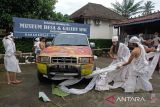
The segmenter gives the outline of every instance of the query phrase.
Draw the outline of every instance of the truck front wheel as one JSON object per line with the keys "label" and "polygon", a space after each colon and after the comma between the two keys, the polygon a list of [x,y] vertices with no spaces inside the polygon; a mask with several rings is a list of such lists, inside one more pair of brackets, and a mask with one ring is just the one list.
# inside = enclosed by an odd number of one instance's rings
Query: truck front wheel
{"label": "truck front wheel", "polygon": [[43,83],[48,81],[48,79],[42,76],[44,75],[38,71],[37,72],[37,76],[40,83]]}

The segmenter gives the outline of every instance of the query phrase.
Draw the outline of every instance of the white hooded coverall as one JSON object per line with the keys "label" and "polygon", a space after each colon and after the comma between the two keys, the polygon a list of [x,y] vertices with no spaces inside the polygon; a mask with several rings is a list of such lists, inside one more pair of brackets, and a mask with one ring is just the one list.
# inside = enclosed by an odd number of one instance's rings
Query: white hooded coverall
{"label": "white hooded coverall", "polygon": [[21,71],[19,66],[18,61],[16,58],[15,53],[16,49],[15,48],[15,44],[13,40],[10,36],[10,34],[8,37],[4,37],[2,41],[3,41],[4,49],[5,47],[5,52],[4,61],[5,69],[10,72],[15,72],[20,73]]}

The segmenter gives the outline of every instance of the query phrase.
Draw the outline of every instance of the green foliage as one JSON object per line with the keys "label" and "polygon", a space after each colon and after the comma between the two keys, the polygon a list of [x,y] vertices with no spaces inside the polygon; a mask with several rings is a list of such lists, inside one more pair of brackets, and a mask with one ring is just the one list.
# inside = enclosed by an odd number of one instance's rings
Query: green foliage
{"label": "green foliage", "polygon": [[100,56],[104,55],[103,54],[103,50],[101,49],[97,49],[99,50],[93,50],[93,55]]}
{"label": "green foliage", "polygon": [[55,8],[54,5],[56,4],[57,0],[37,0],[37,5],[35,10],[33,14],[36,18],[41,19],[46,19],[50,20],[52,17],[51,18],[54,8]]}
{"label": "green foliage", "polygon": [[68,15],[64,15],[60,13],[56,13],[53,11],[57,2],[57,0],[0,0],[0,28],[4,28],[4,29],[9,27],[10,29],[12,26],[12,17],[21,17],[25,18],[42,19],[47,20],[64,21],[70,21]]}
{"label": "green foliage", "polygon": [[89,39],[90,42],[94,42],[95,43],[95,47],[93,49],[93,54],[97,56],[101,56],[105,54],[107,55],[108,50],[109,52],[109,48],[110,48],[112,44],[112,40],[110,39]]}
{"label": "green foliage", "polygon": [[151,1],[146,1],[148,2],[144,3],[143,10],[143,15],[146,15],[151,13],[154,9],[154,7],[155,7],[153,2]]}
{"label": "green foliage", "polygon": [[57,21],[68,22],[72,22],[72,20],[70,20],[69,15],[65,14],[64,16],[62,13],[58,12],[59,13],[52,13],[51,21],[52,20]]}
{"label": "green foliage", "polygon": [[110,48],[112,44],[112,43],[111,39],[89,39],[90,42],[94,42],[96,46],[95,45],[95,49],[104,48]]}
{"label": "green foliage", "polygon": [[33,52],[33,46],[34,40],[30,38],[24,38],[20,39],[17,39],[15,40],[16,48],[17,51],[22,51],[23,53],[28,52]]}
{"label": "green foliage", "polygon": [[4,53],[4,49],[3,44],[1,38],[0,41],[0,54],[3,53]]}
{"label": "green foliage", "polygon": [[129,18],[131,16],[141,12],[142,6],[141,5],[143,1],[140,1],[136,3],[135,2],[134,0],[123,0],[122,3],[120,3],[116,1],[116,3],[112,3],[112,5],[114,9],[113,10],[123,16],[127,18]]}

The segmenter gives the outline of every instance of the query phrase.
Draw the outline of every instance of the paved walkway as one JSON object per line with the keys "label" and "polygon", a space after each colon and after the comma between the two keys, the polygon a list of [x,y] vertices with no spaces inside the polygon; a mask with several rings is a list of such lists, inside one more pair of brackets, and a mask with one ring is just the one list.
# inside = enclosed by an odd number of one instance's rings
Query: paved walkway
{"label": "paved walkway", "polygon": [[[32,64],[28,65],[21,65],[22,73],[17,77],[23,80],[23,83],[18,85],[7,85],[5,80],[5,76],[4,69],[2,65],[0,65],[0,107],[160,107],[160,76],[156,70],[154,73],[153,78],[151,81],[153,85],[154,90],[158,99],[156,103],[151,104],[149,98],[150,97],[148,93],[143,91],[130,95],[125,95],[123,91],[123,89],[119,88],[114,90],[98,92],[98,91],[93,90],[85,94],[81,95],[70,95],[66,97],[62,98],[54,95],[52,95],[51,88],[51,83],[42,84],[38,82],[36,75],[36,65]],[[96,66],[102,68],[108,66],[111,61],[110,59],[104,58],[98,58]],[[47,95],[52,101],[52,102],[45,103],[39,100],[38,97],[38,92],[40,91],[44,91]],[[115,98],[116,101],[118,97],[119,98],[127,98],[129,99],[126,101],[121,101],[119,100],[113,104],[112,103],[105,100],[106,99],[111,96],[113,96],[110,98]],[[81,88],[85,87],[89,81],[83,81],[75,86]],[[143,101],[136,102],[128,98],[136,98],[137,97],[142,98],[142,97],[146,100],[140,99]]]}

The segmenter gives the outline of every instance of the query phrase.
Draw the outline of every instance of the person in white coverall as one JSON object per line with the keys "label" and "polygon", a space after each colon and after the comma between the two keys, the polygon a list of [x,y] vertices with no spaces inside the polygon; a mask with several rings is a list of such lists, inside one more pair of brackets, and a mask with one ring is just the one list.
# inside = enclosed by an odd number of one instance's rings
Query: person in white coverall
{"label": "person in white coverall", "polygon": [[113,36],[112,39],[112,45],[110,49],[109,54],[110,58],[114,59],[112,60],[117,59],[117,54],[119,47],[118,36]]}
{"label": "person in white coverall", "polygon": [[112,64],[113,63],[117,62],[118,59],[118,61],[123,60],[128,60],[130,53],[129,48],[127,47],[128,46],[122,43],[119,43],[118,38],[118,36],[113,36],[112,39],[112,45],[110,49],[109,54],[110,58],[114,59],[113,60]]}
{"label": "person in white coverall", "polygon": [[125,38],[124,44],[128,46],[129,40],[129,36],[131,35],[127,35]]}
{"label": "person in white coverall", "polygon": [[160,40],[159,33],[157,32],[155,32],[153,40],[151,42],[155,43],[153,45],[156,49],[158,47]]}
{"label": "person in white coverall", "polygon": [[[115,88],[121,87],[121,83],[122,85],[123,83],[124,82],[127,75],[127,71],[126,70],[122,72],[120,72],[116,70],[114,70],[110,72],[108,72],[107,69],[103,68],[105,69],[102,70],[107,72],[99,74],[98,78],[96,82],[96,86],[95,89],[100,91],[104,90],[108,90],[112,88],[112,89]],[[113,60],[111,64],[108,66],[111,68],[113,68],[113,66],[117,66],[117,64],[124,62],[126,62],[128,59],[130,55],[130,51],[128,47],[125,44],[121,43],[118,42],[118,36],[113,36],[112,38],[112,42],[113,44],[110,49],[109,54],[109,55]],[[112,86],[108,84],[113,81],[114,81],[114,84]]]}
{"label": "person in white coverall", "polygon": [[[129,60],[125,63],[120,66],[117,67],[119,68],[123,68],[124,66],[128,66],[128,78],[124,84],[125,93],[126,92],[132,93],[141,89],[147,91],[152,92],[153,88],[152,89],[152,85],[149,81],[149,73],[146,69],[147,67],[145,66],[148,66],[148,62],[146,58],[146,53],[144,48],[142,44],[141,43],[140,39],[139,39],[135,36],[131,38],[129,42],[132,43],[133,47],[134,46],[133,52],[132,50]],[[152,99],[156,96],[153,94],[151,94],[151,99]]]}
{"label": "person in white coverall", "polygon": [[20,73],[21,71],[19,67],[18,60],[16,58],[15,54],[16,50],[14,41],[13,40],[13,33],[8,34],[10,33],[8,33],[3,39],[2,41],[3,41],[4,48],[5,48],[4,63],[5,68],[7,72],[6,71],[7,80],[8,84],[18,84],[22,82],[23,81],[17,80],[16,75],[16,73]]}

